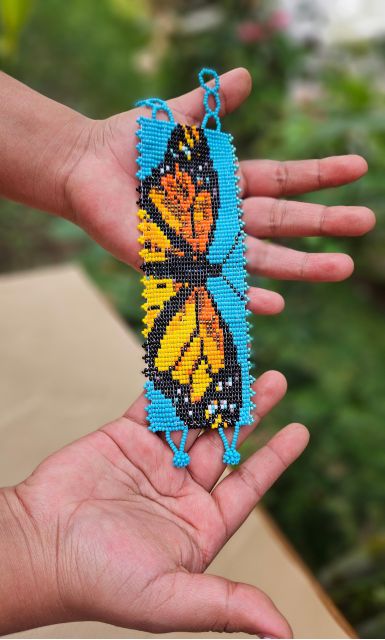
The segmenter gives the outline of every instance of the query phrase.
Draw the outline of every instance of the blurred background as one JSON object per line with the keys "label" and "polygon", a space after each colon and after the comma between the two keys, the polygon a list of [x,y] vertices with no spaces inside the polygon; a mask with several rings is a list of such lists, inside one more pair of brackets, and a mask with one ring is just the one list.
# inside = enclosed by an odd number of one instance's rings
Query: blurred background
{"label": "blurred background", "polygon": [[[377,229],[366,237],[352,240],[306,239],[289,243],[305,250],[347,251],[355,257],[357,271],[347,283],[314,285],[261,280],[262,285],[280,291],[286,299],[286,311],[276,319],[257,317],[253,322],[255,371],[278,368],[288,377],[290,393],[247,444],[249,453],[278,425],[301,420],[311,428],[312,441],[307,453],[268,494],[264,502],[299,552],[362,637],[380,638],[385,636],[385,391],[384,387],[385,333],[383,328],[385,272],[385,6],[381,0],[71,0],[0,0],[0,52],[2,69],[41,92],[92,117],[102,118],[131,107],[137,98],[155,95],[167,98],[196,87],[198,69],[209,65],[222,72],[242,64],[253,76],[253,93],[239,111],[225,119],[225,129],[233,131],[240,158],[253,157],[293,159],[353,152],[364,155],[370,164],[369,175],[355,185],[314,195],[314,201],[326,204],[363,204],[373,208],[378,217]],[[79,262],[139,336],[141,321],[139,276],[90,241],[82,231],[67,222],[4,200],[0,204],[0,269],[3,273],[68,261]]]}

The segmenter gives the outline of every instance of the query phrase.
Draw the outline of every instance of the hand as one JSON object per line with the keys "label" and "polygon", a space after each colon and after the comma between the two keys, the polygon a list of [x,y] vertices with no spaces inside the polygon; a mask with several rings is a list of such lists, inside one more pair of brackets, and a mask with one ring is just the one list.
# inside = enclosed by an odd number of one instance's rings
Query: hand
{"label": "hand", "polygon": [[[248,267],[251,273],[272,278],[317,281],[340,281],[352,274],[353,262],[349,256],[337,253],[305,253],[266,242],[257,238],[292,237],[332,235],[338,236],[363,234],[372,228],[375,221],[373,213],[365,207],[338,206],[330,207],[280,199],[285,197],[349,183],[361,177],[367,170],[366,160],[358,156],[351,155],[313,160],[285,162],[262,160],[249,160],[240,163],[241,183],[244,201],[244,215],[248,237]],[[136,170],[137,116],[148,111],[141,109],[134,109],[102,121],[90,123],[87,132],[88,144],[66,179],[66,197],[68,216],[82,227],[104,247],[120,259],[138,268],[141,262],[138,252]],[[222,116],[236,109],[247,97],[251,88],[250,75],[240,67],[221,76],[221,90]],[[168,103],[177,121],[200,125],[203,117],[203,89],[199,88]],[[276,293],[250,288],[250,308],[256,313],[277,313],[283,308],[283,299]]]}
{"label": "hand", "polygon": [[[24,556],[28,571],[24,570],[17,594],[7,582],[7,557],[1,557],[2,579],[0,586],[0,602],[8,597],[13,606],[19,602],[24,606],[15,618],[18,626],[39,625],[62,621],[92,619],[151,632],[183,631],[239,631],[273,637],[291,637],[290,627],[269,598],[255,587],[202,573],[253,509],[257,502],[281,474],[302,452],[308,441],[308,433],[305,427],[294,423],[282,430],[238,468],[216,485],[224,469],[216,449],[222,446],[216,432],[205,433],[198,438],[196,432],[190,432],[187,445],[190,449],[191,463],[189,469],[177,469],[172,466],[172,453],[162,439],[148,431],[145,425],[144,397],[140,397],[127,412],[124,417],[73,443],[46,459],[25,482],[2,493],[18,526],[13,527],[12,539],[21,538],[17,559],[13,558],[13,570],[21,564]],[[264,415],[279,401],[286,391],[285,379],[278,372],[267,372],[254,384],[259,400],[259,414],[254,425],[241,430],[240,441],[244,440]],[[35,617],[24,618],[33,598],[41,598],[35,605]],[[3,624],[0,633],[9,633],[17,629]],[[259,553],[257,546],[248,553]]]}

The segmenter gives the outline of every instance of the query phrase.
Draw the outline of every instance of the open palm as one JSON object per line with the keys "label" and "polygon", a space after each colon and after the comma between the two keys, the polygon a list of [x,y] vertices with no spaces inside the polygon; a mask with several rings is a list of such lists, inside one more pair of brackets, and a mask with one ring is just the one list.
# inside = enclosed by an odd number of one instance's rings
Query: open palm
{"label": "open palm", "polygon": [[[318,281],[338,281],[350,276],[354,264],[349,256],[337,253],[306,253],[290,249],[264,240],[265,238],[328,235],[359,235],[369,230],[374,224],[374,214],[365,207],[340,206],[332,207],[289,200],[285,197],[348,183],[362,176],[368,170],[365,160],[358,156],[351,155],[312,160],[281,162],[265,160],[247,160],[240,163],[240,171],[245,227],[247,233],[248,267],[251,273],[273,278]],[[139,115],[150,115],[143,109],[133,109],[101,121],[86,120],[87,124],[80,135],[82,152],[66,181],[66,195],[68,215],[116,257],[138,268],[141,262],[138,252],[136,170],[137,119]],[[234,110],[247,98],[251,88],[250,76],[246,70],[240,68],[229,72],[220,77],[221,117]],[[203,100],[203,89],[200,88],[168,102],[176,121],[192,124],[201,124],[204,113]],[[275,313],[282,309],[283,301],[276,293],[250,288],[250,306],[254,313]]]}
{"label": "open palm", "polygon": [[[144,398],[140,397],[124,417],[73,443],[46,459],[27,480],[15,488],[17,497],[33,522],[42,553],[34,552],[33,557],[47,556],[52,567],[38,584],[49,584],[49,599],[54,599],[63,619],[97,619],[119,625],[156,632],[175,630],[235,630],[278,637],[290,637],[290,628],[268,597],[256,588],[202,573],[248,515],[263,494],[291,462],[303,451],[308,439],[307,429],[300,425],[291,425],[280,432],[265,446],[217,484],[224,469],[218,450],[221,444],[216,433],[191,434],[187,446],[190,450],[191,463],[188,469],[177,469],[172,466],[172,454],[161,438],[148,431],[145,426]],[[285,393],[286,385],[283,376],[275,371],[262,375],[255,384],[259,399],[259,420]],[[246,438],[256,424],[241,431],[241,440]],[[47,574],[55,576],[47,583]]]}

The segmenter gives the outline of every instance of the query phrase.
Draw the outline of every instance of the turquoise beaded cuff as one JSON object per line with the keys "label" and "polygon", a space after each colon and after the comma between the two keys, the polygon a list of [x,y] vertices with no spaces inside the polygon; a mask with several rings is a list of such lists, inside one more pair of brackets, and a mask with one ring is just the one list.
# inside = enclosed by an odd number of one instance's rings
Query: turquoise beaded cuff
{"label": "turquoise beaded cuff", "polygon": [[[143,277],[145,356],[146,394],[149,429],[154,432],[163,432],[174,454],[173,462],[176,467],[187,466],[190,459],[185,447],[189,429],[216,429],[224,445],[223,461],[227,464],[238,464],[240,457],[236,448],[240,427],[251,423],[253,407],[251,386],[247,288],[244,251],[244,237],[237,160],[232,136],[221,131],[218,75],[210,69],[202,69],[198,77],[203,90],[205,113],[201,127],[176,123],[168,104],[158,99],[148,99],[137,104],[151,108],[151,117],[138,117],[138,134],[139,223]],[[160,120],[156,117],[159,109],[167,114],[168,120]],[[178,446],[173,437],[179,430],[182,434]],[[206,76],[214,77],[214,83],[206,84]],[[210,118],[214,121],[215,128],[207,128]]]}

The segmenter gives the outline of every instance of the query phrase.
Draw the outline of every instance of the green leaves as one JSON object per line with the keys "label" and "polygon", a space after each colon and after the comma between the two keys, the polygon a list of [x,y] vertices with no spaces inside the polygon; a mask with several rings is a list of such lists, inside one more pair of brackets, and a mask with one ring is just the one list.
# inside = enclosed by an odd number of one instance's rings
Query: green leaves
{"label": "green leaves", "polygon": [[17,52],[20,35],[34,4],[34,0],[0,0],[0,21],[1,26],[0,37],[0,55],[5,58],[14,56]]}

